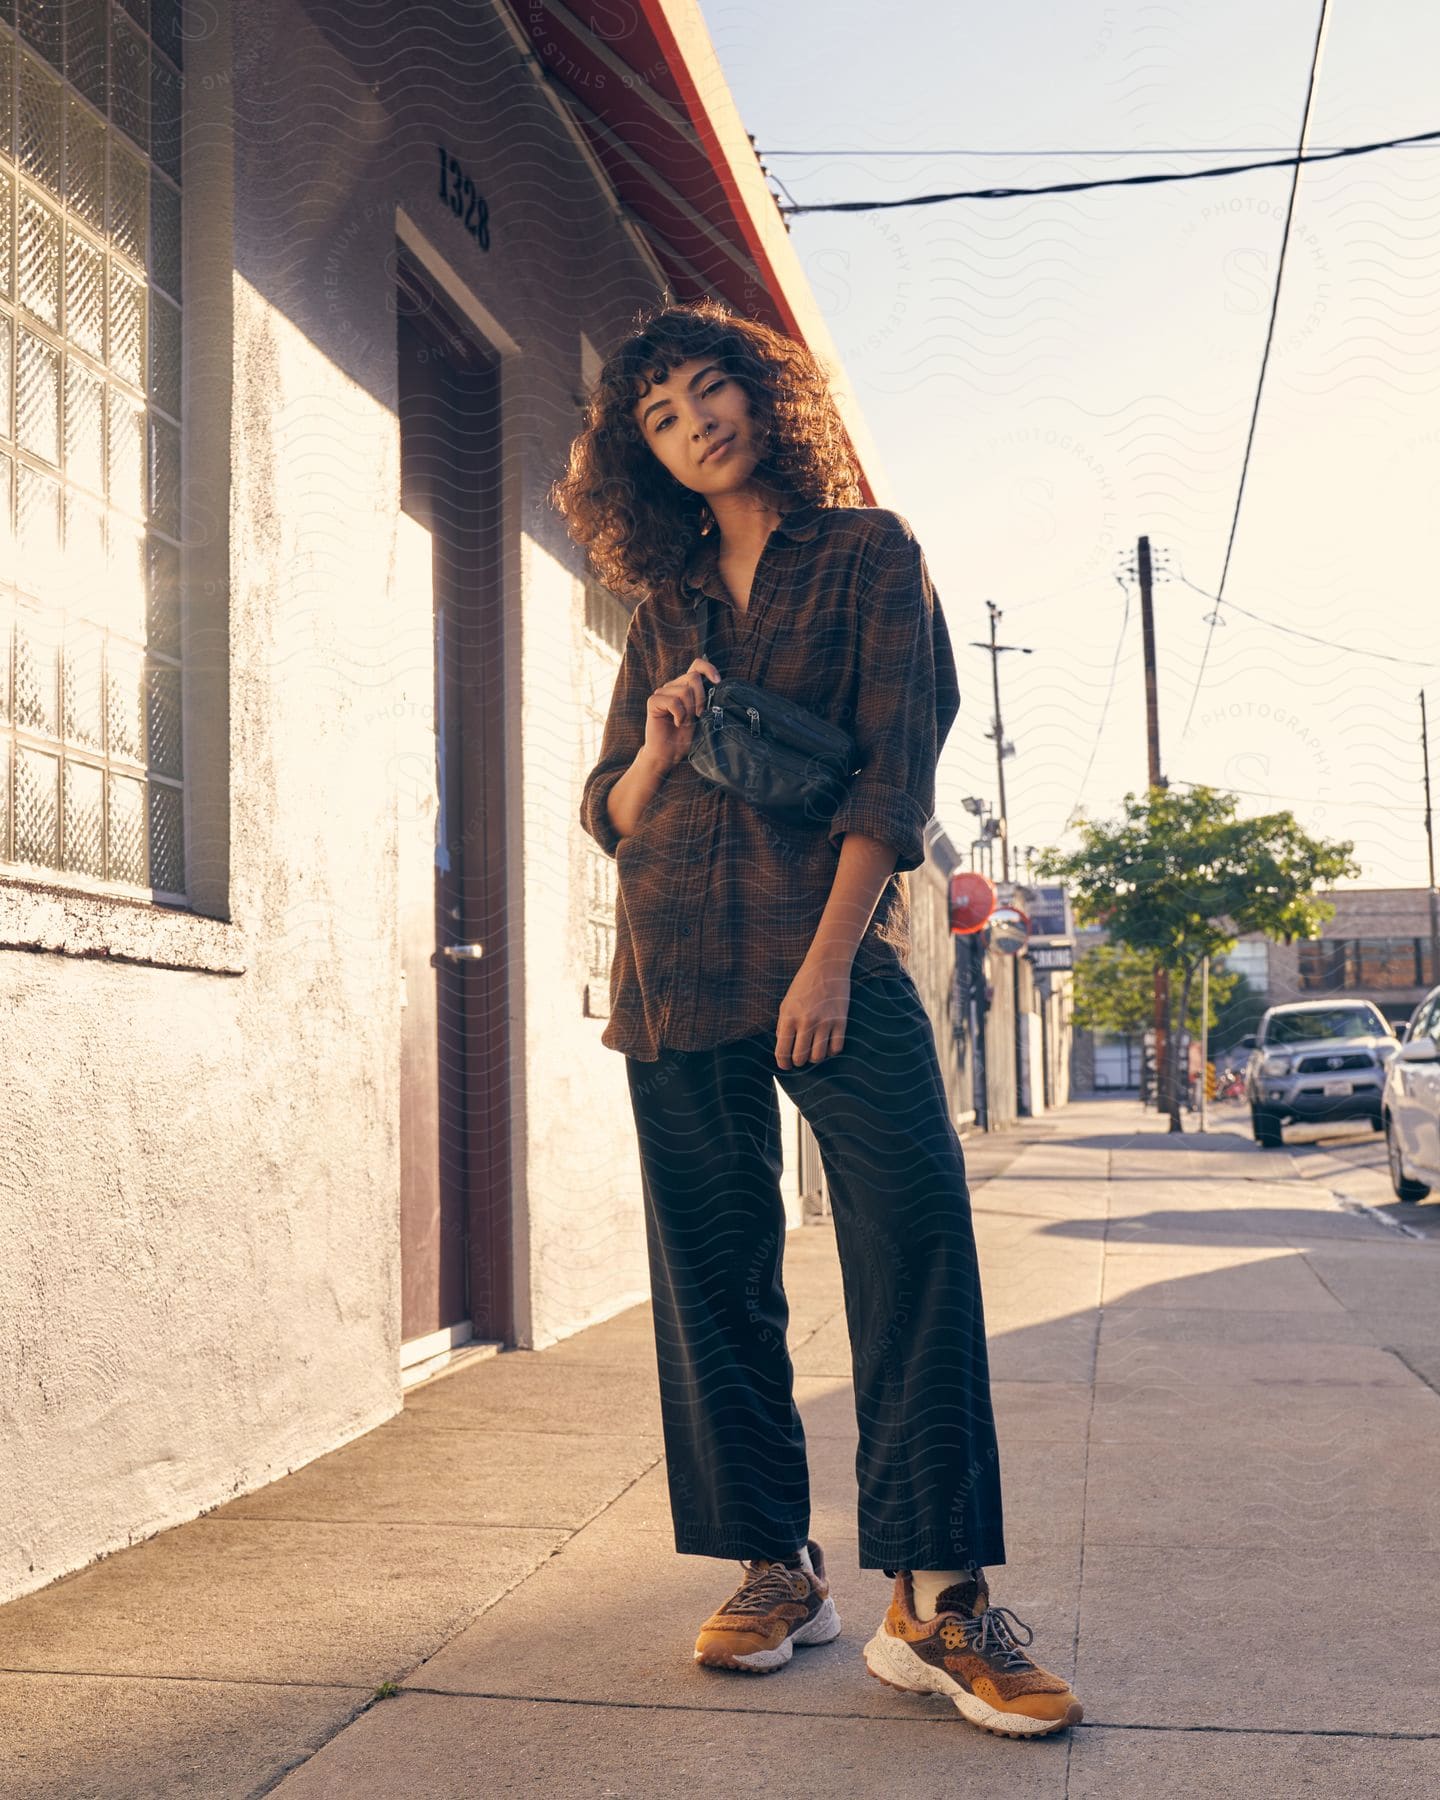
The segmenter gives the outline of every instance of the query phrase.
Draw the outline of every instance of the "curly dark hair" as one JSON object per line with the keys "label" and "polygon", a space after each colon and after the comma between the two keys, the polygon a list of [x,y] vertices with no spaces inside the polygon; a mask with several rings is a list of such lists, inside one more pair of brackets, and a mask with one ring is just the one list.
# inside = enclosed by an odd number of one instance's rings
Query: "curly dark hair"
{"label": "curly dark hair", "polygon": [[550,488],[550,501],[565,518],[571,538],[586,549],[591,570],[606,587],[622,598],[645,598],[676,580],[696,539],[715,524],[705,499],[679,482],[653,454],[632,414],[635,402],[680,363],[703,356],[741,383],[766,448],[752,479],[795,505],[845,506],[863,503],[859,465],[819,362],[806,346],[709,298],[692,303],[663,305],[638,323],[607,358],[587,403],[584,426],[572,445],[566,471]]}

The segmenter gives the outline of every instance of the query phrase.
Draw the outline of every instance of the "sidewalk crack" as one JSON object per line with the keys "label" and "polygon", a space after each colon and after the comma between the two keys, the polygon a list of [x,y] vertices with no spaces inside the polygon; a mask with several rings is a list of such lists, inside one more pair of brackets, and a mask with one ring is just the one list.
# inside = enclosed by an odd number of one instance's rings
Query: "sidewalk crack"
{"label": "sidewalk crack", "polygon": [[[875,1726],[929,1724],[953,1730],[954,1716],[948,1699],[930,1709],[939,1696],[925,1696],[926,1710],[902,1716],[857,1710],[826,1710],[802,1707],[766,1708],[758,1713],[754,1706],[738,1704],[707,1704],[482,1690],[440,1689],[406,1683],[402,1695],[534,1705],[574,1706],[588,1709],[705,1715],[726,1714],[749,1718],[766,1717],[862,1721]],[[1107,1730],[1295,1738],[1348,1738],[1383,1741],[1440,1742],[1440,1732],[1414,1732],[1336,1727],[1280,1727],[1153,1723],[1086,1718],[1069,1731]]]}
{"label": "sidewalk crack", "polygon": [[[447,1636],[410,1666],[411,1675],[423,1668],[438,1654],[488,1613],[507,1599],[571,1544],[577,1536],[604,1514],[662,1461],[663,1457],[657,1457],[579,1525],[570,1530],[564,1540],[531,1568],[518,1575],[510,1585],[457,1624]],[[318,1745],[262,1788],[256,1790],[252,1800],[260,1800],[350,1729],[379,1699],[373,1695],[348,1721],[341,1724]],[[407,1687],[404,1673],[389,1678],[402,1693],[434,1691]]]}
{"label": "sidewalk crack", "polygon": [[1393,1346],[1383,1345],[1378,1347],[1397,1359],[1412,1375],[1433,1392],[1440,1396],[1440,1385],[1424,1370],[1411,1361],[1402,1351]]}
{"label": "sidewalk crack", "polygon": [[792,1356],[836,1320],[844,1317],[843,1306],[825,1317],[820,1323],[802,1337],[789,1340],[788,1346]]}
{"label": "sidewalk crack", "polygon": [[[1104,1175],[1106,1210],[1100,1243],[1089,1376],[1089,1397],[1085,1425],[1080,1508],[1080,1524],[1075,1623],[1072,1639],[1071,1668],[1078,1672],[1084,1580],[1088,1487],[1098,1375],[1098,1346],[1104,1318],[1105,1260],[1113,1223],[1115,1150],[1106,1149]],[[1065,1800],[1069,1798],[1074,1739],[1073,1730],[1067,1732],[1064,1790]]]}

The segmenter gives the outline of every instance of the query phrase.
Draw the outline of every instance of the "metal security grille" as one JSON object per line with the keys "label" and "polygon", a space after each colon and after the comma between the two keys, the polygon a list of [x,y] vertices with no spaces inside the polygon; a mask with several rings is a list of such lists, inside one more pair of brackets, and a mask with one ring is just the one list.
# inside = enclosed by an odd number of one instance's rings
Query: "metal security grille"
{"label": "metal security grille", "polygon": [[181,445],[180,0],[0,0],[0,863],[179,898],[185,893],[180,637]]}
{"label": "metal security grille", "polygon": [[[586,643],[582,713],[582,772],[587,772],[599,758],[601,741],[630,618],[624,607],[600,584],[588,578],[584,584]],[[614,954],[617,887],[614,861],[584,833],[577,833],[583,847],[587,970],[584,1006],[586,1017],[609,1017],[609,977]]]}

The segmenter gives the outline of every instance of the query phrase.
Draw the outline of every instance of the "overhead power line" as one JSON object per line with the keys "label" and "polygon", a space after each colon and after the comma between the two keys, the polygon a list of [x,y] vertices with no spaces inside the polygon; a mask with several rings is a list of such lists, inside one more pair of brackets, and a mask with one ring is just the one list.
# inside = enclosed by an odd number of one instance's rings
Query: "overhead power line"
{"label": "overhead power line", "polygon": [[[1179,777],[1170,777],[1171,783],[1192,788],[1207,787],[1220,792],[1238,794],[1247,798],[1258,798],[1270,801],[1289,801],[1304,804],[1329,805],[1335,802],[1335,794],[1319,795],[1278,794],[1232,787],[1228,782],[1198,782]],[[1423,807],[1417,804],[1382,802],[1367,799],[1354,804],[1386,813],[1402,813],[1423,812]]]}
{"label": "overhead power line", "polygon": [[[804,158],[902,158],[912,160],[940,158],[1003,158],[1028,160],[1069,159],[1080,157],[1152,157],[1262,155],[1282,158],[1288,165],[1294,153],[1285,145],[1256,146],[1144,147],[1045,149],[969,148],[959,147],[888,149],[854,147],[825,149],[765,149],[765,159],[781,156]],[[1365,147],[1318,146],[1312,154],[1355,154]],[[1385,147],[1426,147],[1424,140],[1397,139]]]}
{"label": "overhead power line", "polygon": [[1188,733],[1207,665],[1231,562],[1275,329],[1302,162],[1306,160],[1305,148],[1316,89],[1318,71],[1328,18],[1329,0],[1321,0],[1303,111],[1276,268],[1271,305],[1223,565],[1201,659],[1181,735],[1182,740]]}
{"label": "overhead power line", "polygon": [[1096,759],[1105,728],[1116,684],[1117,673],[1127,634],[1130,614],[1131,591],[1127,582],[1117,573],[1113,575],[1124,596],[1123,616],[1111,663],[1107,688],[1096,732],[1074,800],[1066,821],[1077,818],[1087,784]]}
{"label": "overhead power line", "polygon": [[[1228,599],[1224,603],[1230,611],[1269,628],[1324,647],[1341,651],[1348,655],[1367,657],[1413,668],[1440,668],[1440,663],[1423,661],[1412,656],[1402,656],[1359,645],[1338,642],[1264,616],[1247,609]],[[1182,574],[1175,578],[1204,598],[1219,602],[1219,598]]]}
{"label": "overhead power line", "polygon": [[889,200],[842,201],[781,206],[779,210],[787,216],[826,213],[851,213],[930,205],[959,200],[994,200],[1085,192],[1109,188],[1200,181],[1273,168],[1297,168],[1302,164],[1355,157],[1393,148],[1440,141],[1440,130],[1380,141],[1202,170],[1150,173],[1127,177],[1112,177],[1028,187],[998,187],[940,192]]}

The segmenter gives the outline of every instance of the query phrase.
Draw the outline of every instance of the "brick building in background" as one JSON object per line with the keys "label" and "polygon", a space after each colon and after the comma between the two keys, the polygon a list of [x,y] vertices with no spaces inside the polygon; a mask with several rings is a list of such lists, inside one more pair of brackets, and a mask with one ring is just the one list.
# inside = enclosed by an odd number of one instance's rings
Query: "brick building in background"
{"label": "brick building in background", "polygon": [[[1371,889],[1355,887],[1331,891],[1322,897],[1335,908],[1335,916],[1323,924],[1318,938],[1283,944],[1253,933],[1243,936],[1219,962],[1245,979],[1255,996],[1255,1007],[1334,997],[1370,998],[1397,1027],[1402,1026],[1428,991],[1440,981],[1431,952],[1429,892],[1426,888]],[[1076,1033],[1076,1091],[1138,1089],[1141,1063],[1139,1034],[1099,1034],[1083,1031]],[[1092,928],[1079,933],[1079,956],[1089,945],[1104,942],[1104,931]],[[1253,1019],[1239,1022],[1253,1030]]]}
{"label": "brick building in background", "polygon": [[1325,923],[1317,940],[1265,945],[1264,986],[1269,1004],[1342,995],[1371,998],[1394,1023],[1403,1024],[1429,989],[1440,982],[1431,954],[1429,896],[1425,888],[1369,889],[1359,887],[1334,891],[1324,897],[1335,907],[1335,917]]}

